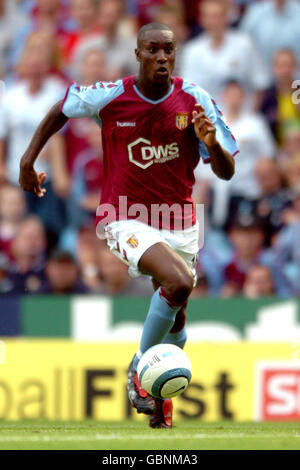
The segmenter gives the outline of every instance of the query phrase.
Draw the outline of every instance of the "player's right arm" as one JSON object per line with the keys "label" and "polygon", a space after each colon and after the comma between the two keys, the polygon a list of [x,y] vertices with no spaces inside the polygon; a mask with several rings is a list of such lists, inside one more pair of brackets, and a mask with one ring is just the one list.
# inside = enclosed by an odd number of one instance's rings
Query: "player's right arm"
{"label": "player's right arm", "polygon": [[23,190],[28,191],[39,197],[43,197],[46,191],[46,190],[41,187],[46,178],[46,174],[43,172],[39,174],[34,170],[34,164],[40,152],[51,136],[60,130],[68,120],[68,117],[61,111],[62,101],[58,101],[49,111],[45,117],[41,122],[35,132],[28,147],[20,161],[20,166],[19,183]]}

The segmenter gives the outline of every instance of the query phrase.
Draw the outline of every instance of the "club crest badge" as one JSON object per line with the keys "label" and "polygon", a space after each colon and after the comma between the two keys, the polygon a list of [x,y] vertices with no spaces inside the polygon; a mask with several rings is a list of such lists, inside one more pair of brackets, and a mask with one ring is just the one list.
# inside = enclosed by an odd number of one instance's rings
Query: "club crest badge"
{"label": "club crest badge", "polygon": [[133,234],[127,241],[126,243],[133,248],[137,248],[139,244],[139,242],[135,235]]}
{"label": "club crest badge", "polygon": [[188,125],[188,113],[176,113],[176,127],[180,130],[181,130],[185,129]]}

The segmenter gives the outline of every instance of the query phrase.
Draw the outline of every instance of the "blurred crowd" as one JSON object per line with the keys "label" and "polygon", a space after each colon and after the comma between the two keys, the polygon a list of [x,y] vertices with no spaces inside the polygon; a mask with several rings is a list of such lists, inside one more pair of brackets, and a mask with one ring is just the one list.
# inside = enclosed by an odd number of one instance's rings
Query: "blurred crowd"
{"label": "blurred crowd", "polygon": [[52,138],[41,153],[35,170],[47,172],[46,198],[42,200],[21,191],[18,186],[19,162],[38,124],[52,105],[64,97],[67,85],[72,81],[88,86],[98,81],[110,81],[138,72],[134,52],[138,28],[150,21],[160,21],[171,26],[177,37],[177,61],[175,73],[207,90],[218,103],[239,144],[240,153],[236,158],[236,174],[230,182],[216,179],[209,165],[199,164],[195,172],[194,202],[205,204],[205,243],[198,260],[198,282],[192,295],[196,297],[209,296],[258,298],[264,296],[289,297],[300,293],[300,0],[0,0],[0,120],[0,295],[17,294],[46,294],[97,293],[113,295],[151,295],[152,283],[146,278],[130,279],[125,264],[109,252],[105,242],[96,238],[94,216],[101,192],[102,172],[101,132],[96,123],[87,119],[70,120],[62,131]]}

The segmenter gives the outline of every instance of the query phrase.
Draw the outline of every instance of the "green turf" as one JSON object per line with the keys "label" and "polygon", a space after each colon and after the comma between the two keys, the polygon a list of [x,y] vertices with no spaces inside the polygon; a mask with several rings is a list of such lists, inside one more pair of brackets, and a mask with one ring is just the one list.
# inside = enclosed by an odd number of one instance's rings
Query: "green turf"
{"label": "green turf", "polygon": [[242,423],[230,422],[206,423],[199,421],[178,422],[172,430],[153,430],[147,427],[146,423],[138,422],[98,422],[94,421],[72,422],[15,422],[1,421],[0,426],[0,449],[92,449],[111,450],[115,449],[172,450],[233,449],[300,449],[300,423]]}

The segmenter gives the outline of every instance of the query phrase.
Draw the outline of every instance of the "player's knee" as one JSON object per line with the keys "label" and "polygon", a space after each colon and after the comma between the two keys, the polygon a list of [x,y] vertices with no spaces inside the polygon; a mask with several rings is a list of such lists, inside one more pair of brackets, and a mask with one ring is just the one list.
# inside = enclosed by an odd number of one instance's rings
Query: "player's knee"
{"label": "player's knee", "polygon": [[169,297],[170,297],[175,305],[182,305],[186,301],[190,294],[193,288],[193,275],[188,272],[174,277],[169,281],[167,289]]}

